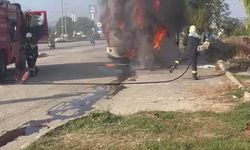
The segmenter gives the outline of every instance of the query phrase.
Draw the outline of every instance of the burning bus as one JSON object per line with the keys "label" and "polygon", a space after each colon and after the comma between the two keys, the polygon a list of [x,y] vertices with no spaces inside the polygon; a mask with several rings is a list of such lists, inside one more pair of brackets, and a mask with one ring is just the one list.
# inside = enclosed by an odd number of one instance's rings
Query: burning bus
{"label": "burning bus", "polygon": [[116,58],[126,58],[132,60],[137,59],[141,64],[145,64],[153,62],[160,60],[164,60],[171,55],[177,51],[177,48],[174,46],[176,42],[176,36],[182,29],[184,25],[185,21],[185,1],[181,0],[99,0],[100,5],[102,9],[101,20],[102,25],[104,33],[106,37],[107,43],[107,53],[109,57]]}

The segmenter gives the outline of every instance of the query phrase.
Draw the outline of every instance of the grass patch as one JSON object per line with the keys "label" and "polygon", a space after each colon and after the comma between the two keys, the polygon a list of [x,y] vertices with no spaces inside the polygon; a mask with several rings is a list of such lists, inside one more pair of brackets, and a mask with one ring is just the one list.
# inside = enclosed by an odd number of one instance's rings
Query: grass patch
{"label": "grass patch", "polygon": [[113,115],[107,112],[103,113],[93,113],[88,116],[72,121],[48,133],[36,142],[29,146],[26,150],[66,150],[70,149],[75,150],[97,150],[101,149],[108,150],[185,150],[225,150],[246,150],[250,149],[250,139],[245,130],[246,124],[250,122],[250,103],[242,104],[233,110],[225,113],[201,112],[192,112],[188,113],[172,112],[155,112],[141,113],[126,117],[124,117]]}
{"label": "grass patch", "polygon": [[229,90],[228,94],[231,96],[236,96],[237,98],[241,98],[245,95],[244,94],[247,90],[248,89],[238,88],[234,88],[230,90]]}
{"label": "grass patch", "polygon": [[234,75],[241,83],[245,84],[246,88],[247,87],[246,91],[250,92],[250,85],[248,81],[250,80],[250,76],[246,75],[244,75],[234,74]]}
{"label": "grass patch", "polygon": [[242,75],[234,74],[235,77],[240,80],[250,80],[250,76],[246,75]]}

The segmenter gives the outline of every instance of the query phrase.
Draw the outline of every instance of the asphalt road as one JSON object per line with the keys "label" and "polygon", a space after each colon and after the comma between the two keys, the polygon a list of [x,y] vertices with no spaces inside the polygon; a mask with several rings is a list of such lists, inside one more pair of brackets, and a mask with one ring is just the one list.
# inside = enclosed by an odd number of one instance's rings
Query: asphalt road
{"label": "asphalt road", "polygon": [[[104,41],[98,41],[96,46],[94,49],[88,42],[79,42],[63,43],[57,44],[57,50],[49,50],[46,44],[39,45],[40,53],[45,53],[49,56],[38,59],[38,65],[41,70],[38,76],[33,78],[30,78],[26,84],[20,84],[0,85],[0,149],[17,149],[36,139],[48,131],[67,121],[81,116],[92,109],[94,103],[108,94],[107,87],[84,85],[84,83],[95,82],[110,82],[116,79],[121,72],[119,69],[112,69],[105,67],[105,64],[111,61],[106,56]],[[5,145],[8,141],[13,141],[6,145]]]}

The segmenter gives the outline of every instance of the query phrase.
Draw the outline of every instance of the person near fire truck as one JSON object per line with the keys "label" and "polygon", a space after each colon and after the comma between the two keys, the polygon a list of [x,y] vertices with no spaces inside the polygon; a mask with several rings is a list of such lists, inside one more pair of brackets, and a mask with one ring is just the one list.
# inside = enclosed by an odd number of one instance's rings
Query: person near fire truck
{"label": "person near fire truck", "polygon": [[53,34],[51,34],[48,39],[48,45],[50,49],[55,49],[56,48],[55,35]]}
{"label": "person near fire truck", "polygon": [[198,49],[199,44],[200,40],[199,36],[197,32],[196,26],[192,25],[191,27],[190,25],[189,33],[187,41],[187,45],[184,53],[181,57],[180,59],[175,60],[175,61],[173,65],[169,71],[171,73],[173,73],[174,69],[181,63],[185,61],[190,60],[191,62],[190,61],[192,68],[192,75],[194,80],[198,80],[197,64],[197,59],[199,54]]}
{"label": "person near fire truck", "polygon": [[95,36],[94,31],[92,34],[91,32],[90,38],[90,42],[94,49],[95,45]]}
{"label": "person near fire truck", "polygon": [[36,76],[39,71],[38,67],[36,65],[37,59],[39,54],[38,53],[38,49],[37,40],[34,38],[33,38],[32,34],[28,32],[26,35],[26,37],[23,43],[23,48],[25,52],[27,62],[29,69],[30,75],[31,77]]}

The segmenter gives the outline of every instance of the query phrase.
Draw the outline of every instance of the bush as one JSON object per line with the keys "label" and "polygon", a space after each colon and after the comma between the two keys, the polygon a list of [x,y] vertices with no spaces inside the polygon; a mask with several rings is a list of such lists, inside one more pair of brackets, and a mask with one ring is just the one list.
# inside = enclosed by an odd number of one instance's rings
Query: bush
{"label": "bush", "polygon": [[210,42],[209,51],[208,49],[207,54],[208,56],[210,61],[225,60],[227,60],[231,58],[243,59],[250,58],[250,38],[248,37],[236,37],[237,36],[233,37],[225,38],[222,40],[217,39]]}
{"label": "bush", "polygon": [[234,53],[234,47],[230,46],[232,45],[227,44],[222,41],[218,39],[211,41],[210,44],[208,51],[206,51],[207,56],[208,54],[209,61],[226,60],[233,57]]}
{"label": "bush", "polygon": [[240,59],[249,58],[250,56],[250,37],[245,36],[241,37],[233,36],[235,37],[231,37],[224,39],[224,42],[229,45],[234,49],[234,57],[237,58],[242,58]]}

